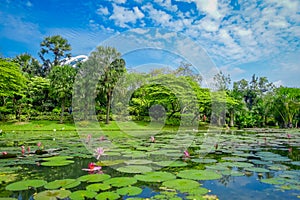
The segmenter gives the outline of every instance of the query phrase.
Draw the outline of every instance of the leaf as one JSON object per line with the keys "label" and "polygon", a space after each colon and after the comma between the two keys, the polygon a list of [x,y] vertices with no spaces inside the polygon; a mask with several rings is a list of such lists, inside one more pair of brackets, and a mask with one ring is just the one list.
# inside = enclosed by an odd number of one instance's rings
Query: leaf
{"label": "leaf", "polygon": [[118,189],[117,188],[117,193],[120,195],[127,195],[132,196],[137,195],[141,193],[142,193],[143,190],[142,189],[138,187],[130,186],[131,187],[126,187]]}
{"label": "leaf", "polygon": [[34,198],[36,200],[49,200],[64,199],[68,197],[71,193],[71,191],[67,190],[46,190],[48,191],[44,191],[37,194]]}
{"label": "leaf", "polygon": [[63,188],[67,189],[77,187],[79,184],[80,186],[80,181],[79,181],[75,179],[64,179],[60,180],[56,180],[48,183],[44,186],[46,189],[54,189]]}
{"label": "leaf", "polygon": [[38,188],[44,186],[47,182],[43,180],[23,180],[25,181],[21,181],[13,183],[12,183],[6,186],[6,190],[14,191],[18,191],[27,190],[31,188]]}
{"label": "leaf", "polygon": [[131,177],[116,177],[109,179],[103,182],[106,184],[109,184],[114,187],[122,187],[135,184],[138,181],[135,178]]}
{"label": "leaf", "polygon": [[177,176],[185,179],[200,180],[212,180],[219,179],[223,176],[221,175],[209,170],[183,170],[178,173]]}
{"label": "leaf", "polygon": [[167,172],[148,172],[142,175],[136,175],[133,177],[140,181],[149,182],[162,182],[173,179],[176,179],[176,176],[171,173]]}

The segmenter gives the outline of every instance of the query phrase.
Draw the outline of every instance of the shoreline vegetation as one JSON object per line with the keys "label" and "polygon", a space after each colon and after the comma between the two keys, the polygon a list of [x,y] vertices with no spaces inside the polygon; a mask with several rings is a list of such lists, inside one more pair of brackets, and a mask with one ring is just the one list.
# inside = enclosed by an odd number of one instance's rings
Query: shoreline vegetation
{"label": "shoreline vegetation", "polygon": [[[195,71],[195,67],[184,61],[178,62],[178,67],[166,67],[149,69],[149,72],[143,72],[131,71],[126,62],[116,48],[99,46],[90,54],[87,60],[83,62],[79,61],[69,65],[65,64],[71,55],[71,46],[65,38],[57,35],[47,37],[40,43],[41,49],[39,56],[42,62],[30,55],[25,53],[12,58],[5,58],[0,56],[0,122],[17,120],[20,126],[24,123],[39,120],[59,121],[60,124],[67,124],[73,121],[81,121],[75,124],[81,127],[90,126],[88,120],[92,117],[98,120],[100,124],[116,124],[110,121],[139,121],[139,123],[160,123],[160,127],[189,127],[204,129],[211,127],[222,127],[226,129],[262,128],[269,127],[290,128],[299,127],[300,117],[300,88],[293,88],[281,86],[277,87],[265,77],[258,77],[254,74],[249,80],[243,79],[232,83],[230,75],[219,71],[214,74],[210,88],[203,87],[202,82],[206,77],[202,77],[200,73]],[[133,129],[138,128],[133,124],[124,128]],[[106,126],[108,128],[117,128],[112,126]]]}

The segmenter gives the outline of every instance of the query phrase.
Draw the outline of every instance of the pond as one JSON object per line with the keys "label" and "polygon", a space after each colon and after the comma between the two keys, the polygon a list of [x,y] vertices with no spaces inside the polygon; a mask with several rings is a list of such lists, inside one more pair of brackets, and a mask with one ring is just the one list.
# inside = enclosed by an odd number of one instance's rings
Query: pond
{"label": "pond", "polygon": [[265,129],[259,129],[254,131],[230,131],[224,132],[216,131],[190,131],[186,130],[178,132],[161,132],[152,137],[152,132],[140,134],[141,130],[129,135],[121,132],[106,131],[105,133],[96,131],[75,132],[58,130],[40,132],[36,131],[11,132],[2,132],[0,144],[0,199],[61,199],[222,199],[273,199],[300,199],[300,135],[299,131],[290,131]]}

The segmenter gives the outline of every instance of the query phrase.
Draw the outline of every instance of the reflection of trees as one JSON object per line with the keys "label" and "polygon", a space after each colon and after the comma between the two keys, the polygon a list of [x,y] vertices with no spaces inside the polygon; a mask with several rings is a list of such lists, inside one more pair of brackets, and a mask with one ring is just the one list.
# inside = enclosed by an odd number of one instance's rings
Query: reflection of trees
{"label": "reflection of trees", "polygon": [[218,182],[224,185],[225,186],[227,186],[229,182],[232,182],[230,181],[234,182],[234,177],[230,175],[223,175],[223,177],[219,179],[218,178]]}

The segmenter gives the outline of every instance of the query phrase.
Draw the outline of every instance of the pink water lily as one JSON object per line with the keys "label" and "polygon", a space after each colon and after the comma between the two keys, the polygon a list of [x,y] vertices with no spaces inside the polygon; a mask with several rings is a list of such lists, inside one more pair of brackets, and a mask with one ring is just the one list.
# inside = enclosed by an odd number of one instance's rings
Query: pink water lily
{"label": "pink water lily", "polygon": [[289,138],[290,140],[291,136],[290,134],[289,134],[287,134],[287,138]]}
{"label": "pink water lily", "polygon": [[39,142],[37,144],[38,148],[40,148],[42,144],[43,143]]}
{"label": "pink water lily", "polygon": [[190,156],[189,152],[186,150],[184,152],[184,156],[185,158],[189,158]]}
{"label": "pink water lily", "polygon": [[104,173],[101,171],[102,167],[100,166],[98,166],[94,163],[89,163],[88,168],[83,168],[82,170],[90,172],[97,172]]}
{"label": "pink water lily", "polygon": [[87,136],[87,141],[85,142],[89,143],[92,137],[91,133],[90,135],[89,133]]}
{"label": "pink water lily", "polygon": [[103,147],[99,147],[95,150],[96,152],[97,158],[95,159],[99,160],[100,156],[104,154],[105,151]]}
{"label": "pink water lily", "polygon": [[155,138],[156,137],[152,136],[151,135],[150,140],[153,144],[155,142]]}
{"label": "pink water lily", "polygon": [[103,136],[100,136],[99,140],[102,141],[106,140],[105,139],[105,136],[101,135]]}
{"label": "pink water lily", "polygon": [[25,147],[23,146],[21,146],[21,152],[23,156],[25,153]]}
{"label": "pink water lily", "polygon": [[5,155],[9,154],[5,151],[1,153],[3,154],[1,155]]}

